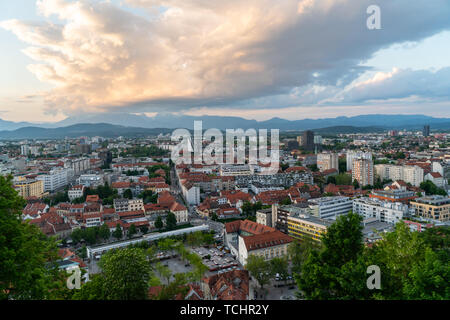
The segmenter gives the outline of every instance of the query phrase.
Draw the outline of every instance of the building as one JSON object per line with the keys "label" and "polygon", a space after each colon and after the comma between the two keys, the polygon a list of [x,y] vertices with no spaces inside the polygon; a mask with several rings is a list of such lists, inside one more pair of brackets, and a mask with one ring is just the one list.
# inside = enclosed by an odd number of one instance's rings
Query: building
{"label": "building", "polygon": [[40,198],[43,196],[44,192],[44,184],[42,180],[27,179],[23,178],[14,183],[14,188],[18,191],[19,195],[26,199],[26,198],[35,197]]}
{"label": "building", "polygon": [[358,182],[361,187],[374,184],[374,169],[372,160],[371,160],[360,158],[353,160],[352,177],[352,181],[358,181]]}
{"label": "building", "polygon": [[200,284],[201,294],[197,295],[200,297],[203,296],[204,300],[249,300],[250,296],[250,278],[248,270],[233,270],[225,273],[213,275],[207,278],[204,278]]}
{"label": "building", "polygon": [[398,202],[402,203],[407,204],[412,200],[416,199],[416,195],[414,191],[403,190],[391,189],[389,190],[373,190],[371,194],[370,193],[369,198],[377,199],[381,201]]}
{"label": "building", "polygon": [[318,242],[321,241],[321,237],[327,232],[327,228],[332,224],[332,221],[318,218],[313,216],[307,215],[294,215],[289,217],[287,222],[288,226],[288,234],[292,237],[301,240],[307,238],[311,239]]}
{"label": "building", "polygon": [[309,213],[313,216],[323,219],[328,219],[335,220],[338,215],[344,214],[348,214],[352,209],[352,202],[350,198],[342,196],[336,196],[334,197],[327,197],[312,199],[308,199],[309,209]]}
{"label": "building", "polygon": [[334,153],[319,153],[317,156],[317,166],[320,170],[322,172],[327,171],[325,170],[335,169],[339,171],[339,159],[338,154]]}
{"label": "building", "polygon": [[400,221],[410,213],[408,205],[399,202],[395,202],[383,201],[376,199],[359,198],[353,200],[353,212],[358,214],[362,216],[366,219],[371,218],[376,218],[378,221],[385,222],[392,224],[395,224]]}
{"label": "building", "polygon": [[114,199],[114,208],[117,213],[120,212],[124,212],[129,211],[128,208],[129,208],[128,203],[128,199],[124,198],[120,199]]}
{"label": "building", "polygon": [[418,166],[402,166],[386,164],[379,164],[374,166],[376,174],[383,180],[392,180],[394,181],[401,180],[412,185],[416,187],[420,186],[424,179],[424,169]]}
{"label": "building", "polygon": [[74,186],[68,190],[68,196],[70,200],[71,201],[75,200],[75,199],[83,197],[85,188],[83,185],[77,185],[75,186]]}
{"label": "building", "polygon": [[266,226],[247,220],[237,220],[226,224],[225,223],[224,242],[230,249],[233,254],[238,257],[238,261],[243,265],[246,265],[248,257],[251,255],[255,255],[260,256],[267,260],[277,257],[283,257],[287,255],[288,244],[293,241],[291,237],[273,228]]}
{"label": "building", "polygon": [[21,155],[27,156],[31,155],[36,156],[40,154],[40,150],[39,152],[40,147],[38,146],[34,146],[22,145],[21,148]]}
{"label": "building", "polygon": [[128,211],[142,211],[144,210],[144,206],[143,199],[131,199],[129,200],[128,201]]}
{"label": "building", "polygon": [[430,181],[438,187],[440,188],[444,188],[446,184],[444,179],[442,175],[438,172],[429,172],[431,173],[427,173],[424,178],[425,181]]}
{"label": "building", "polygon": [[304,131],[302,137],[302,146],[305,150],[312,151],[314,150],[314,135],[313,131],[307,130],[308,131]]}
{"label": "building", "polygon": [[430,127],[429,125],[425,125],[423,129],[423,135],[424,137],[428,137],[430,134]]}
{"label": "building", "polygon": [[253,174],[252,167],[246,164],[225,164],[220,166],[220,168],[219,172],[221,176],[236,176],[251,175]]}
{"label": "building", "polygon": [[54,169],[49,172],[49,173],[37,176],[36,179],[39,180],[43,181],[44,185],[44,191],[47,192],[47,191],[52,192],[62,189],[66,186],[68,185],[69,170],[60,168],[58,169]]}
{"label": "building", "polygon": [[95,188],[99,186],[104,184],[104,180],[102,175],[92,174],[83,174],[77,179],[77,183],[86,187]]}
{"label": "building", "polygon": [[415,199],[416,200],[409,202],[415,215],[426,219],[437,220],[442,222],[449,221],[450,213],[450,197],[446,196],[433,195],[435,196],[427,196]]}
{"label": "building", "polygon": [[267,226],[273,227],[272,218],[272,208],[267,208],[269,209],[262,209],[257,211],[256,214],[256,222],[259,224]]}
{"label": "building", "polygon": [[347,171],[351,171],[353,168],[353,163],[355,159],[363,159],[372,160],[372,154],[371,152],[357,151],[348,151],[346,154],[346,161]]}

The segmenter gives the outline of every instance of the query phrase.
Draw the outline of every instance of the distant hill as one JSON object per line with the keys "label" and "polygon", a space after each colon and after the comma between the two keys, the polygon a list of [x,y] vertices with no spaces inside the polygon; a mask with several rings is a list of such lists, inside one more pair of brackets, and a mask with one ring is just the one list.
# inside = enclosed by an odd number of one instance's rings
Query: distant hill
{"label": "distant hill", "polygon": [[78,116],[70,117],[62,121],[54,123],[31,124],[26,122],[18,123],[0,120],[0,131],[5,130],[13,130],[24,127],[53,128],[57,128],[70,126],[78,124],[92,124],[103,123],[121,126],[152,129],[163,128],[173,129],[178,128],[184,128],[193,129],[195,120],[202,120],[203,129],[213,128],[217,128],[222,130],[239,128],[246,129],[252,128],[259,129],[279,129],[282,131],[289,131],[296,130],[301,131],[314,129],[338,127],[373,127],[382,128],[386,130],[396,129],[421,130],[424,125],[430,125],[431,130],[450,130],[450,118],[437,118],[421,115],[363,115],[351,117],[342,117],[319,119],[313,119],[291,120],[276,118],[264,121],[250,120],[238,117],[206,116],[195,116],[171,114],[159,114],[154,117],[149,117],[143,114],[113,113],[106,114],[85,114]]}
{"label": "distant hill", "polygon": [[380,127],[364,127],[344,126],[335,126],[331,127],[323,128],[313,130],[315,134],[320,134],[324,135],[329,134],[329,135],[340,134],[364,133],[379,133],[385,131],[385,129]]}
{"label": "distant hill", "polygon": [[108,124],[106,123],[100,123],[96,124],[79,124],[65,127],[55,128],[25,127],[10,131],[0,131],[0,139],[58,139],[66,137],[73,138],[83,136],[93,137],[92,136],[117,137],[121,136],[128,137],[135,137],[153,135],[157,135],[161,133],[166,134],[173,131],[171,129],[163,128],[153,128],[155,129],[146,128],[128,127]]}

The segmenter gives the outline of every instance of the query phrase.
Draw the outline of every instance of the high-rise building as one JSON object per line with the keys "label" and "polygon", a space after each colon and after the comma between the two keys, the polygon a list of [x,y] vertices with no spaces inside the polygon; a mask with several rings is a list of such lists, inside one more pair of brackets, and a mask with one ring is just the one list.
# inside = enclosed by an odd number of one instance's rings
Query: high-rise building
{"label": "high-rise building", "polygon": [[430,127],[429,125],[425,125],[423,129],[423,135],[424,137],[428,137],[430,134]]}
{"label": "high-rise building", "polygon": [[374,169],[372,160],[371,160],[359,158],[353,161],[352,176],[352,181],[356,180],[359,184],[362,187],[368,185],[373,185],[374,181]]}
{"label": "high-rise building", "polygon": [[385,164],[374,165],[376,173],[382,180],[389,179],[393,181],[402,180],[407,183],[409,183],[414,186],[419,187],[424,180],[424,171],[421,167],[417,166],[402,166]]}
{"label": "high-rise building", "polygon": [[308,130],[306,131],[304,131],[302,137],[302,145],[305,150],[312,151],[314,150],[314,134],[312,131]]}
{"label": "high-rise building", "polygon": [[353,162],[354,160],[359,158],[363,159],[372,160],[372,154],[371,152],[357,151],[348,151],[346,155],[346,161],[347,171],[348,171],[352,170],[353,166]]}
{"label": "high-rise building", "polygon": [[334,153],[319,153],[317,156],[317,166],[320,170],[322,172],[326,170],[332,169],[336,169],[339,170],[339,159],[338,154]]}

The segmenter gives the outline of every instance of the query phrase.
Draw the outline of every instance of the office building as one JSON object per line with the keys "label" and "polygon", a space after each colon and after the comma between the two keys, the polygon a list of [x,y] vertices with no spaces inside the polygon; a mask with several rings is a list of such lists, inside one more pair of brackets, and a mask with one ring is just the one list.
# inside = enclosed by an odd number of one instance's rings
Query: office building
{"label": "office building", "polygon": [[317,156],[317,166],[321,172],[331,169],[335,169],[339,171],[339,159],[338,154],[334,153],[319,153]]}
{"label": "office building", "polygon": [[308,200],[309,208],[309,213],[313,216],[323,219],[329,219],[334,220],[340,215],[344,214],[348,214],[352,209],[352,202],[350,198],[341,196],[337,196],[335,197],[327,197],[311,199]]}
{"label": "office building", "polygon": [[372,160],[372,154],[371,152],[357,151],[348,151],[346,154],[346,161],[347,171],[351,171],[353,168],[353,161],[356,159],[363,159]]}
{"label": "office building", "polygon": [[398,202],[381,201],[377,199],[359,198],[353,200],[353,212],[362,215],[365,219],[372,218],[376,218],[378,221],[390,223],[391,224],[395,224],[400,221],[405,217],[409,215],[409,209],[408,205]]}
{"label": "office building", "polygon": [[430,134],[430,127],[429,125],[425,125],[423,129],[423,135],[424,137],[428,137]]}
{"label": "office building", "polygon": [[314,149],[314,135],[313,131],[307,130],[308,131],[304,131],[302,137],[302,146],[305,150],[309,151],[313,151]]}
{"label": "office building", "polygon": [[373,165],[372,160],[364,159],[360,158],[353,161],[352,176],[352,181],[358,181],[358,182],[361,187],[374,184],[374,169]]}
{"label": "office building", "polygon": [[450,215],[450,197],[446,196],[432,195],[434,196],[427,196],[416,199],[410,203],[411,207],[413,211],[416,216],[428,219],[441,221],[442,222],[449,221]]}

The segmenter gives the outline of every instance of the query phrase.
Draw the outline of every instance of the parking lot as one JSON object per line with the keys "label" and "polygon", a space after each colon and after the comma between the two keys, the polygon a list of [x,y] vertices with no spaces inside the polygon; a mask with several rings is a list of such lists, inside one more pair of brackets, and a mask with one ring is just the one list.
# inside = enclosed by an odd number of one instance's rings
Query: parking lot
{"label": "parking lot", "polygon": [[243,269],[242,268],[236,259],[232,255],[227,248],[220,246],[216,248],[212,248],[196,247],[189,250],[199,255],[203,259],[203,263],[209,268],[209,274],[221,274],[221,273],[239,269]]}

